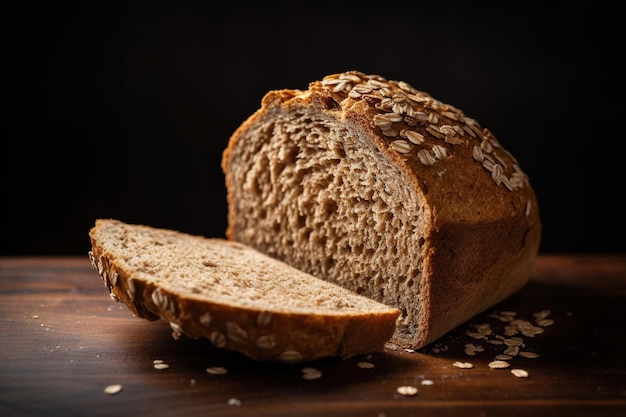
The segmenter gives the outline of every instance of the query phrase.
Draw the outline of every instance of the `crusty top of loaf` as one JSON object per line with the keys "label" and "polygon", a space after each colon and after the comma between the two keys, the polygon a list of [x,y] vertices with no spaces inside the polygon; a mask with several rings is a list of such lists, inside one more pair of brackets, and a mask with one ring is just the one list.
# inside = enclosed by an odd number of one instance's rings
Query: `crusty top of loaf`
{"label": "crusty top of loaf", "polygon": [[263,98],[263,107],[271,107],[273,101],[297,107],[299,101],[302,106],[318,105],[342,111],[341,118],[348,123],[356,123],[378,141],[378,146],[389,157],[397,161],[434,211],[431,214],[435,223],[450,221],[487,222],[521,214],[532,224],[540,221],[535,193],[516,159],[505,149],[491,132],[458,108],[442,102],[402,81],[388,80],[380,75],[368,75],[356,70],[326,76],[320,81],[311,82],[308,90],[279,90],[270,92]]}

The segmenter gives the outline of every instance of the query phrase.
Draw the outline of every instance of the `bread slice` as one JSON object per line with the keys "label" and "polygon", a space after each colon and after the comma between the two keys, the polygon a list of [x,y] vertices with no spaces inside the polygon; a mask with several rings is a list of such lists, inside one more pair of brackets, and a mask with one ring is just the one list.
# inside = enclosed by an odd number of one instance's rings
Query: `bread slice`
{"label": "bread slice", "polygon": [[89,234],[92,246],[89,256],[94,267],[98,271],[112,298],[125,304],[136,316],[151,320],[162,319],[170,323],[175,335],[184,334],[194,338],[207,337],[215,346],[240,352],[256,360],[278,360],[289,363],[337,356],[345,358],[381,350],[393,333],[399,311],[298,270],[244,245],[224,239],[195,236],[176,231],[128,224],[112,219],[98,219]]}
{"label": "bread slice", "polygon": [[489,131],[460,110],[402,82],[354,71],[327,76],[310,84],[308,90],[283,90],[267,92],[259,108],[234,132],[223,155],[222,166],[226,180],[228,207],[227,238],[240,242],[320,278],[403,311],[392,341],[405,348],[422,348],[455,327],[507,297],[527,284],[540,243],[541,225],[536,195],[527,177],[516,160]]}

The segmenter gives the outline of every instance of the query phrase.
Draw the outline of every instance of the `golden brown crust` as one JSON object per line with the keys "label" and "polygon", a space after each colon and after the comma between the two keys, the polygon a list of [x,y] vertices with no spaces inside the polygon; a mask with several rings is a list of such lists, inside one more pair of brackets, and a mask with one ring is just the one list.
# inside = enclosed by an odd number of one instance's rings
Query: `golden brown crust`
{"label": "golden brown crust", "polygon": [[[541,224],[536,196],[528,179],[513,156],[505,150],[491,132],[453,106],[445,104],[401,81],[388,80],[380,76],[351,71],[332,75],[311,83],[308,90],[283,90],[270,92],[263,98],[261,108],[235,131],[223,156],[222,167],[225,173],[229,208],[227,238],[242,241],[242,231],[237,229],[238,213],[236,207],[237,190],[233,173],[232,152],[253,128],[280,114],[296,113],[301,109],[314,109],[326,117],[329,125],[345,125],[347,129],[365,137],[402,173],[407,187],[411,187],[419,197],[423,206],[424,244],[421,250],[423,262],[422,299],[423,321],[413,324],[422,330],[418,339],[404,339],[397,334],[394,341],[402,346],[416,348],[427,345],[457,325],[488,308],[524,286],[529,278],[532,264],[538,252],[541,235]],[[282,254],[281,258],[304,270],[308,267],[297,258],[290,259],[278,248],[267,245],[263,249]],[[404,277],[390,277],[399,281]]]}

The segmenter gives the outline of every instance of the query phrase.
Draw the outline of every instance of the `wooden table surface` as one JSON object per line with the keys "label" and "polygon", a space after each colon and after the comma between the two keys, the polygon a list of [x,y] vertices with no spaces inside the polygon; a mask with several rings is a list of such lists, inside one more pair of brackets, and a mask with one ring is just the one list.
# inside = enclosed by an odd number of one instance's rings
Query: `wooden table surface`
{"label": "wooden table surface", "polygon": [[[234,353],[218,350],[204,340],[174,339],[167,323],[136,318],[121,304],[113,301],[86,257],[0,258],[0,416],[204,416],[362,416],[381,417],[404,416],[626,416],[626,255],[553,255],[540,255],[530,284],[509,299],[449,333],[434,344],[415,353],[390,348],[378,354],[345,360],[333,359],[294,365],[255,362]],[[513,356],[509,368],[492,369],[487,365],[507,347],[471,337],[477,325],[488,323],[494,333],[488,338],[503,340],[506,322],[500,319],[502,312],[516,312],[515,318],[537,324],[534,313],[550,313],[540,327],[545,331],[532,337],[524,336],[521,350],[540,354],[535,358]],[[303,379],[306,366],[321,371],[321,378]],[[398,394],[397,387],[414,386],[419,392],[412,396]],[[105,393],[106,386],[120,384],[123,390],[113,395]],[[528,377],[514,377],[512,368],[528,371]],[[472,369],[456,368],[455,361],[473,363]],[[207,368],[226,368],[227,374],[208,373]],[[484,349],[469,356],[468,344]],[[169,366],[165,369],[155,369],[155,360]]]}

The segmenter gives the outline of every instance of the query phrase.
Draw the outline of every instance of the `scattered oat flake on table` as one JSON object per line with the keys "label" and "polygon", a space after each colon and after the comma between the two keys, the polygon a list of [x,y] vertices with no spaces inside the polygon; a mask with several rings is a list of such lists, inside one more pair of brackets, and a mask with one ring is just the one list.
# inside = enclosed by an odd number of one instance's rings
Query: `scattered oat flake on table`
{"label": "scattered oat flake on table", "polygon": [[468,362],[464,362],[456,361],[458,362],[454,362],[453,365],[454,366],[458,368],[468,369],[473,368],[473,364],[472,364]]}
{"label": "scattered oat flake on table", "polygon": [[475,356],[477,351],[478,352],[483,352],[484,350],[483,346],[478,345],[474,345],[471,343],[469,343],[465,345],[465,353],[469,356]]}
{"label": "scattered oat flake on table", "polygon": [[153,361],[153,367],[160,370],[169,368],[169,365],[164,362],[164,360],[160,359],[156,359],[154,360]]}
{"label": "scattered oat flake on table", "polygon": [[429,386],[434,385],[434,381],[429,379],[426,379],[421,381],[421,385],[427,385]]}
{"label": "scattered oat flake on table", "polygon": [[523,344],[519,344],[521,345],[505,345],[507,346],[504,351],[503,353],[508,355],[515,356],[519,353],[520,347],[521,346],[526,346]]}
{"label": "scattered oat flake on table", "polygon": [[302,369],[302,378],[306,380],[311,380],[320,378],[322,376],[322,372],[317,369],[308,367]]}
{"label": "scattered oat flake on table", "polygon": [[529,376],[528,372],[522,369],[512,369],[511,372],[513,375],[519,378],[527,377]]}
{"label": "scattered oat flake on table", "polygon": [[529,358],[538,358],[539,356],[539,354],[534,352],[526,351],[522,351],[518,353],[520,357]]}
{"label": "scattered oat flake on table", "polygon": [[495,360],[491,362],[487,365],[492,369],[501,369],[506,368],[510,366],[510,363],[502,360]]}
{"label": "scattered oat flake on table", "polygon": [[504,344],[505,344],[509,347],[517,347],[523,344],[524,343],[524,339],[520,337],[510,337],[512,338],[507,338],[503,339]]}
{"label": "scattered oat flake on table", "polygon": [[235,406],[240,406],[242,403],[242,401],[236,398],[232,398],[228,400],[228,405]]}
{"label": "scattered oat flake on table", "polygon": [[374,368],[375,366],[375,365],[369,362],[361,361],[362,362],[358,362],[357,365],[359,368],[368,369]]}
{"label": "scattered oat flake on table", "polygon": [[104,393],[108,395],[114,395],[122,391],[123,386],[120,384],[111,384],[113,385],[109,385],[104,389]]}
{"label": "scattered oat flake on table", "polygon": [[413,396],[417,394],[418,393],[418,389],[416,387],[412,386],[400,386],[396,389],[398,393],[404,396]]}
{"label": "scattered oat flake on table", "polygon": [[214,367],[208,367],[206,370],[207,373],[215,375],[224,375],[228,373],[228,370],[224,367],[216,366]]}
{"label": "scattered oat flake on table", "polygon": [[537,320],[536,322],[539,326],[546,327],[551,325],[555,322],[551,319],[540,319],[542,320]]}

